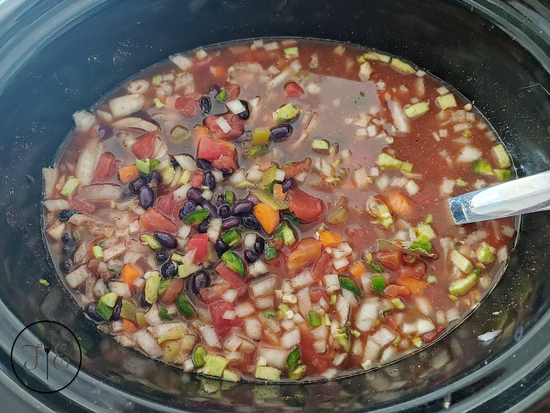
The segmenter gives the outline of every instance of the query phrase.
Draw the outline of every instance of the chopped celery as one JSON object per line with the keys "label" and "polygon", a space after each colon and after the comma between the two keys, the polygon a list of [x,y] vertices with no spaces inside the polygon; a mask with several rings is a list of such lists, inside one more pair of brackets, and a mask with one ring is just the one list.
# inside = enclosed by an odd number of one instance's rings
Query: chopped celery
{"label": "chopped celery", "polygon": [[429,111],[429,102],[427,101],[422,101],[424,102],[420,102],[410,105],[406,105],[404,108],[405,115],[410,118],[414,118],[420,116]]}
{"label": "chopped celery", "polygon": [[478,280],[478,275],[475,273],[471,273],[466,277],[456,281],[452,283],[449,287],[449,294],[456,296],[460,296],[464,295],[470,291],[474,287]]}
{"label": "chopped celery", "polygon": [[293,57],[297,57],[299,56],[299,52],[298,47],[289,47],[284,49],[285,55],[286,58],[288,59]]}
{"label": "chopped celery", "polygon": [[391,300],[393,305],[397,308],[397,309],[402,310],[406,307],[400,298],[395,298]]}
{"label": "chopped celery", "polygon": [[241,237],[238,231],[234,228],[232,228],[232,229],[224,233],[221,237],[221,238],[230,248],[235,246],[240,243],[241,239]]}
{"label": "chopped celery", "polygon": [[162,246],[154,237],[154,236],[147,234],[145,234],[140,237],[140,242],[144,245],[148,245],[151,249],[155,250],[159,250],[163,247]]}
{"label": "chopped celery", "polygon": [[248,160],[256,158],[261,156],[269,152],[269,146],[267,143],[263,143],[248,150],[244,153],[244,158]]}
{"label": "chopped celery", "polygon": [[457,103],[455,98],[453,94],[449,93],[441,96],[439,96],[435,99],[437,104],[441,110],[445,110],[457,106]]}
{"label": "chopped celery", "polygon": [[339,282],[341,287],[352,292],[356,297],[360,297],[362,295],[361,291],[351,279],[346,277],[339,277]]}
{"label": "chopped celery", "polygon": [[258,188],[252,188],[249,190],[250,194],[255,195],[259,200],[261,202],[265,203],[273,209],[276,210],[281,210],[288,209],[289,205],[287,201],[279,199],[276,199],[273,195],[266,191]]}
{"label": "chopped celery", "polygon": [[204,347],[200,346],[196,347],[192,355],[192,360],[195,367],[198,368],[204,366],[207,353]]}
{"label": "chopped celery", "polygon": [[155,98],[154,97],[153,102],[156,108],[161,108],[165,106],[159,98]]}
{"label": "chopped celery", "polygon": [[152,81],[153,85],[158,86],[162,83],[162,75],[158,74],[158,75],[153,76]]}
{"label": "chopped celery", "polygon": [[183,256],[177,253],[173,253],[170,258],[171,261],[174,261],[180,263],[183,261]]}
{"label": "chopped celery", "polygon": [[368,264],[374,271],[381,274],[385,272],[384,268],[380,263],[371,261]]}
{"label": "chopped celery", "polygon": [[308,313],[309,323],[311,326],[316,327],[321,325],[321,320],[319,315],[314,311],[309,311]]}
{"label": "chopped celery", "polygon": [[63,187],[61,191],[61,194],[65,196],[69,196],[73,194],[76,190],[79,184],[80,184],[80,180],[75,177],[70,177],[66,182]]}
{"label": "chopped celery", "polygon": [[[288,356],[286,361],[288,370],[292,370],[296,368],[301,362],[301,349],[298,345],[290,352]],[[310,313],[312,313],[311,310]]]}
{"label": "chopped celery", "polygon": [[277,109],[273,114],[273,121],[276,123],[281,123],[292,119],[299,115],[300,111],[299,109],[294,107],[291,102]]}
{"label": "chopped celery", "polygon": [[262,176],[262,183],[264,186],[268,186],[273,183],[276,179],[276,173],[278,169],[277,165],[273,165],[264,172]]}
{"label": "chopped celery", "polygon": [[492,152],[493,157],[499,168],[504,169],[509,168],[511,165],[511,161],[502,144],[500,144],[493,147],[491,152]]}
{"label": "chopped celery", "polygon": [[244,278],[246,276],[245,271],[245,267],[243,262],[239,256],[230,250],[223,253],[221,257],[222,261],[226,263],[227,267],[234,271],[242,277]]}
{"label": "chopped celery", "polygon": [[410,65],[400,60],[401,59],[392,58],[391,63],[391,67],[392,67],[400,72],[407,74],[412,74],[416,73],[416,69],[415,69]]}
{"label": "chopped celery", "polygon": [[260,128],[255,128],[252,134],[251,140],[253,145],[257,145],[261,144],[266,143],[269,141],[270,135],[270,128],[266,127],[258,127]]}
{"label": "chopped celery", "polygon": [[476,251],[476,254],[478,261],[484,264],[489,264],[493,262],[495,258],[494,254],[491,250],[491,246],[485,242],[482,242],[479,246]]}
{"label": "chopped celery", "polygon": [[383,168],[396,169],[400,168],[403,162],[395,158],[388,154],[384,153],[380,153],[376,161],[377,165]]}
{"label": "chopped celery", "polygon": [[463,273],[470,273],[473,269],[473,265],[470,261],[470,260],[456,250],[453,250],[450,255],[450,258],[453,264],[457,266]]}
{"label": "chopped celery", "polygon": [[384,277],[381,276],[371,277],[371,282],[373,291],[377,294],[382,294],[384,291],[386,287],[385,281]]}
{"label": "chopped celery", "polygon": [[473,171],[480,174],[484,175],[488,175],[490,176],[494,175],[492,168],[489,162],[488,161],[483,159],[478,159],[473,165]]}
{"label": "chopped celery", "polygon": [[508,169],[493,169],[493,172],[495,176],[498,180],[502,182],[510,180],[513,178],[513,174],[512,170]]}
{"label": "chopped celery", "polygon": [[278,369],[273,367],[265,366],[256,366],[255,376],[257,379],[261,379],[275,381],[280,379],[281,371]]}
{"label": "chopped celery", "polygon": [[161,281],[161,276],[151,276],[146,280],[145,291],[145,299],[148,303],[152,304],[157,301],[158,295],[158,291]]}
{"label": "chopped celery", "polygon": [[421,235],[423,236],[418,237],[416,241],[411,244],[410,248],[414,250],[415,249],[419,248],[424,250],[429,253],[431,253],[431,250],[432,246],[427,236]]}
{"label": "chopped celery", "polygon": [[92,249],[93,254],[95,259],[102,260],[103,258],[103,248],[99,245],[94,245]]}
{"label": "chopped celery", "polygon": [[235,195],[229,188],[227,189],[226,190],[224,195],[225,201],[226,203],[231,206],[235,203]]}
{"label": "chopped celery", "polygon": [[207,354],[205,358],[205,363],[203,369],[204,374],[218,377],[222,377],[224,371],[226,367],[229,363],[229,360],[224,357],[217,355]]}
{"label": "chopped celery", "polygon": [[456,178],[456,183],[458,186],[462,186],[463,187],[468,185],[468,183],[460,178],[458,178],[457,180]]}
{"label": "chopped celery", "polygon": [[400,169],[403,173],[408,174],[412,172],[413,164],[408,162],[403,162],[400,167]]}
{"label": "chopped celery", "polygon": [[416,337],[412,339],[413,344],[418,348],[420,348],[422,345],[423,344],[421,339],[420,337]]}
{"label": "chopped celery", "polygon": [[294,232],[290,227],[287,221],[283,221],[276,230],[274,234],[274,238],[279,238],[283,240],[285,244],[289,246],[293,245],[296,241],[295,237]]}
{"label": "chopped celery", "polygon": [[330,302],[331,305],[335,305],[337,301],[337,297],[338,298],[336,294],[335,295],[331,295]]}
{"label": "chopped celery", "polygon": [[187,318],[191,318],[195,316],[195,311],[188,299],[183,293],[179,293],[176,298],[175,303],[179,313],[183,315],[183,316]]}
{"label": "chopped celery", "polygon": [[419,237],[425,237],[429,240],[436,238],[436,235],[433,229],[430,224],[425,224],[418,227],[417,230]]}
{"label": "chopped celery", "polygon": [[425,221],[426,224],[431,224],[433,221],[433,214],[429,213]]}
{"label": "chopped celery", "polygon": [[202,209],[200,210],[195,210],[193,211],[183,218],[183,223],[189,225],[198,225],[204,221],[210,214],[210,211],[207,209]]}

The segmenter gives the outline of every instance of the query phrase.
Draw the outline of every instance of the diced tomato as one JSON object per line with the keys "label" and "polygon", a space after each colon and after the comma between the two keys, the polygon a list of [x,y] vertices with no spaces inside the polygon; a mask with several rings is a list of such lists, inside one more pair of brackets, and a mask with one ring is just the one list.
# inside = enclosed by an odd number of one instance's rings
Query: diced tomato
{"label": "diced tomato", "polygon": [[376,232],[372,231],[372,227],[367,225],[357,226],[353,226],[346,227],[345,232],[347,236],[347,240],[354,250],[362,251],[370,247],[375,241],[377,237]]}
{"label": "diced tomato", "polygon": [[315,348],[313,346],[314,340],[312,336],[308,333],[301,331],[301,336],[300,345],[302,360],[306,367],[307,374],[319,374],[327,370],[328,364],[325,356],[316,352]]}
{"label": "diced tomato", "polygon": [[389,109],[387,101],[391,99],[391,94],[383,90],[378,90],[377,93],[380,104],[380,115],[382,119],[389,123],[391,123],[393,119],[392,120],[391,112]]}
{"label": "diced tomato", "polygon": [[314,238],[304,238],[292,247],[291,251],[286,261],[286,265],[289,272],[292,273],[298,269],[312,263],[321,253],[322,243]]}
{"label": "diced tomato", "polygon": [[197,157],[206,159],[210,161],[216,160],[221,158],[222,156],[226,156],[234,159],[236,155],[236,147],[232,143],[220,140],[213,139],[211,138],[203,137],[198,141],[197,152]]}
{"label": "diced tomato", "polygon": [[226,264],[222,261],[217,265],[215,269],[218,274],[226,281],[230,284],[232,289],[238,290],[238,295],[240,296],[244,294],[248,291],[248,286],[242,277],[238,274],[229,268],[228,268]]}
{"label": "diced tomato", "polygon": [[205,303],[210,304],[215,302],[221,300],[221,296],[230,288],[230,283],[223,281],[213,285],[209,287],[204,288],[200,291],[200,295],[202,299]]}
{"label": "diced tomato", "polygon": [[330,255],[324,250],[316,259],[312,271],[312,275],[314,282],[318,282],[323,278],[326,273],[327,267],[330,261]]}
{"label": "diced tomato", "polygon": [[225,119],[231,128],[228,132],[224,132],[220,127],[216,121],[221,116],[213,115],[209,116],[204,120],[204,124],[208,129],[212,138],[217,139],[233,139],[239,136],[243,133],[244,129],[244,124],[243,120],[236,115],[232,113],[226,113],[228,114],[222,115],[221,118]]}
{"label": "diced tomato", "polygon": [[165,305],[169,305],[173,303],[178,295],[182,290],[184,286],[184,279],[177,277],[170,280],[167,287],[161,295],[159,299],[160,302]]}
{"label": "diced tomato", "polygon": [[175,223],[166,217],[155,208],[149,208],[144,214],[140,216],[139,221],[140,226],[149,231],[153,232],[160,231],[164,231],[173,234],[177,232],[178,228]]}
{"label": "diced tomato", "polygon": [[149,158],[153,155],[154,150],[157,137],[156,132],[150,132],[152,133],[147,133],[138,138],[136,142],[131,147],[132,151],[138,159]]}
{"label": "diced tomato", "polygon": [[309,170],[311,166],[312,162],[310,157],[307,157],[306,159],[300,162],[296,162],[282,165],[281,169],[285,171],[285,177],[294,177],[301,173],[301,172]]}
{"label": "diced tomato", "polygon": [[325,298],[326,301],[328,297],[326,296],[324,288],[318,288],[316,289],[311,289],[310,292],[310,298],[312,302],[320,302],[318,301],[322,298]]}
{"label": "diced tomato", "polygon": [[69,197],[68,198],[69,207],[80,212],[90,214],[95,212],[95,205],[92,204],[86,201],[79,199],[77,195],[75,194],[74,194]]}
{"label": "diced tomato", "polygon": [[94,174],[94,182],[103,182],[112,177],[118,168],[117,167],[117,161],[115,156],[110,152],[103,152],[99,158]]}
{"label": "diced tomato", "polygon": [[240,94],[240,86],[237,84],[230,84],[226,87],[227,93],[227,100],[230,100],[237,99]]}
{"label": "diced tomato", "polygon": [[391,315],[387,316],[386,316],[384,320],[386,324],[388,327],[396,332],[398,331],[397,325],[394,319]]}
{"label": "diced tomato", "polygon": [[426,264],[422,260],[418,259],[412,264],[406,263],[396,271],[399,277],[405,277],[420,280],[423,278],[426,272]]}
{"label": "diced tomato", "polygon": [[388,297],[388,298],[392,298],[401,297],[406,298],[410,297],[411,293],[409,289],[407,287],[393,284],[385,288],[384,295]]}
{"label": "diced tomato", "polygon": [[162,195],[157,198],[156,209],[165,215],[168,216],[172,215],[173,210],[174,206],[174,198],[172,193],[168,193],[163,195]]}
{"label": "diced tomato", "polygon": [[195,170],[191,175],[189,183],[194,187],[201,187],[204,177],[204,172],[199,170]]}
{"label": "diced tomato", "polygon": [[436,328],[436,329],[422,335],[420,337],[423,343],[429,343],[433,341],[439,334],[445,330],[445,328],[441,326],[440,326]]}
{"label": "diced tomato", "polygon": [[386,268],[394,271],[399,269],[403,264],[403,251],[399,249],[393,249],[389,250],[383,250],[377,251],[373,253],[373,257],[382,265]]}
{"label": "diced tomato", "polygon": [[242,319],[238,317],[232,320],[222,318],[227,311],[234,311],[234,307],[233,303],[226,301],[217,301],[209,306],[212,324],[218,335],[224,337],[233,326],[237,326],[242,323]]}
{"label": "diced tomato", "polygon": [[183,116],[191,118],[198,115],[199,111],[199,105],[197,101],[190,97],[186,96],[182,96],[177,99],[175,103],[175,107]]}
{"label": "diced tomato", "polygon": [[194,261],[196,265],[203,263],[207,258],[209,253],[208,248],[208,234],[204,233],[205,234],[198,234],[193,236],[189,241],[187,251],[189,252],[195,250]]}
{"label": "diced tomato", "polygon": [[294,189],[288,192],[287,199],[289,203],[289,210],[295,214],[299,219],[306,223],[314,220],[320,216],[323,211],[323,204],[322,200],[314,197],[298,189]]}
{"label": "diced tomato", "polygon": [[172,215],[171,214],[173,222],[179,222],[180,220],[179,216],[179,212],[183,206],[185,204],[186,200],[179,202],[174,205]]}
{"label": "diced tomato", "polygon": [[304,91],[302,87],[295,82],[294,81],[290,81],[285,84],[284,89],[284,93],[286,98],[300,98],[304,93]]}
{"label": "diced tomato", "polygon": [[234,172],[235,171],[239,169],[239,167],[236,161],[233,157],[226,156],[222,156],[218,159],[212,160],[211,162],[214,167],[221,170],[222,169],[227,169]]}

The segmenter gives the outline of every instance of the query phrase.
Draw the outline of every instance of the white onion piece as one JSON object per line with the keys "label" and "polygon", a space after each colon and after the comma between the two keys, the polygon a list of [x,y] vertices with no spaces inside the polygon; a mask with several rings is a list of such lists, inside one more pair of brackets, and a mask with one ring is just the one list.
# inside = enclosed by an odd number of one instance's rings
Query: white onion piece
{"label": "white onion piece", "polygon": [[347,356],[347,353],[340,353],[334,358],[333,363],[336,366],[338,366],[343,363],[343,362]]}
{"label": "white onion piece", "polygon": [[139,117],[128,117],[119,120],[113,123],[113,126],[118,129],[136,129],[143,130],[148,132],[152,132],[158,130],[158,126]]}
{"label": "white onion piece", "polygon": [[91,201],[93,202],[100,201],[121,200],[123,192],[121,186],[114,184],[94,184],[92,185],[79,187],[77,192],[80,199],[87,201]]}
{"label": "white onion piece", "polygon": [[237,312],[237,316],[241,318],[243,318],[256,312],[255,308],[254,307],[250,302],[246,301],[236,306],[235,307],[235,311]]}
{"label": "white onion piece", "polygon": [[142,333],[137,340],[137,343],[145,353],[153,357],[160,357],[164,354],[162,348],[158,345],[157,341],[153,336],[148,333]]}
{"label": "white onion piece", "polygon": [[95,115],[88,111],[84,110],[80,110],[73,114],[73,119],[75,123],[76,129],[79,131],[87,131],[92,127],[95,122]]}
{"label": "white onion piece", "polygon": [[100,144],[98,140],[90,140],[83,150],[79,158],[76,170],[76,176],[79,180],[82,185],[90,185],[93,179],[93,175],[97,165],[99,159],[100,153]]}
{"label": "white onion piece", "polygon": [[223,132],[226,133],[232,130],[231,126],[229,124],[224,117],[220,117],[215,121]]}
{"label": "white onion piece", "polygon": [[434,330],[435,330],[435,326],[430,320],[426,319],[419,319],[416,324],[417,334],[420,335],[430,332]]}
{"label": "white onion piece", "polygon": [[377,318],[379,309],[379,304],[377,300],[366,300],[364,304],[360,307],[356,317],[356,326],[358,330],[365,332],[371,330],[374,324],[374,320]]}
{"label": "white onion piece", "polygon": [[296,297],[298,301],[298,303],[299,309],[302,315],[306,318],[308,317],[308,312],[312,309],[312,305],[310,295],[309,289],[310,288],[306,287],[296,292]]}
{"label": "white onion piece", "polygon": [[230,184],[234,186],[240,184],[245,181],[245,173],[244,169],[240,168],[242,169],[237,170],[229,179]]}
{"label": "white onion piece", "polygon": [[226,310],[223,315],[222,318],[228,320],[233,320],[235,319],[237,315],[235,311],[231,310]]}
{"label": "white onion piece", "polygon": [[266,361],[269,366],[277,368],[282,369],[286,367],[287,352],[283,350],[265,347],[261,347],[258,351],[258,358],[262,358]]}
{"label": "white onion piece", "polygon": [[290,349],[300,343],[300,330],[298,329],[294,329],[283,334],[281,341],[283,347],[287,349]]}
{"label": "white onion piece", "polygon": [[50,199],[52,200],[47,200],[43,201],[43,204],[45,208],[49,211],[58,211],[62,210],[69,209],[69,205],[67,200],[63,199]]}
{"label": "white onion piece", "polygon": [[84,265],[83,265],[68,273],[65,279],[67,285],[71,288],[76,288],[93,275],[90,270]]}
{"label": "white onion piece", "polygon": [[191,156],[186,154],[181,154],[183,155],[175,155],[174,157],[180,166],[185,170],[193,171],[197,169],[195,161]]}
{"label": "white onion piece", "polygon": [[326,340],[328,337],[328,330],[326,325],[322,325],[316,328],[311,331],[313,336],[318,339],[321,340]]}
{"label": "white onion piece", "polygon": [[208,346],[219,349],[221,348],[221,344],[219,339],[215,331],[213,326],[207,325],[202,325],[198,327],[198,328],[203,338]]}
{"label": "white onion piece", "polygon": [[324,353],[326,350],[326,342],[322,340],[318,341],[316,341],[313,345],[314,348],[317,353]]}
{"label": "white onion piece", "polygon": [[226,102],[226,106],[232,113],[237,115],[238,114],[246,111],[246,109],[240,100],[236,99],[234,100],[228,101]]}
{"label": "white onion piece", "polygon": [[249,338],[253,339],[254,340],[260,340],[262,337],[262,333],[260,321],[254,318],[246,318],[244,321],[244,327],[245,331]]}
{"label": "white onion piece", "polygon": [[[46,199],[52,197],[55,186],[57,174],[57,169],[53,168],[42,168],[43,179],[44,183],[44,196]],[[66,209],[68,208],[63,208]]]}
{"label": "white onion piece", "polygon": [[376,360],[380,352],[381,348],[381,346],[375,342],[371,337],[367,341],[365,348],[365,352],[364,354],[363,361],[367,361],[368,360],[372,361]]}
{"label": "white onion piece", "polygon": [[259,63],[253,62],[237,62],[233,65],[235,70],[243,71],[251,73],[259,73],[263,72],[263,68]]}
{"label": "white onion piece", "polygon": [[160,317],[158,313],[158,306],[154,303],[149,310],[145,315],[145,319],[150,326],[155,326],[155,325],[164,323],[162,319]]}
{"label": "white onion piece", "polygon": [[129,298],[132,296],[132,292],[128,284],[121,282],[110,282],[109,285],[109,289],[111,292],[115,292],[119,297],[125,298]]}
{"label": "white onion piece", "polygon": [[170,56],[169,55],[169,60],[171,61],[183,71],[187,71],[193,65],[192,61],[188,58],[182,55],[178,54]]}
{"label": "white onion piece", "polygon": [[310,270],[306,269],[291,280],[292,287],[296,289],[299,289],[303,287],[311,285],[314,281]]}
{"label": "white onion piece", "polygon": [[109,100],[109,107],[112,114],[115,118],[120,118],[129,115],[142,109],[144,103],[144,99],[141,95],[137,94],[131,94],[122,96]]}
{"label": "white onion piece", "polygon": [[478,336],[478,340],[485,344],[487,344],[491,342],[502,333],[501,329],[490,332],[487,332],[483,334]]}
{"label": "white onion piece", "polygon": [[348,300],[341,295],[338,295],[338,298],[336,304],[336,309],[340,318],[340,320],[341,324],[345,324],[347,322],[350,311],[350,304]]}
{"label": "white onion piece", "polygon": [[275,284],[277,277],[274,275],[270,275],[259,280],[251,284],[250,288],[253,296],[258,297],[266,295],[270,293],[274,290]]}

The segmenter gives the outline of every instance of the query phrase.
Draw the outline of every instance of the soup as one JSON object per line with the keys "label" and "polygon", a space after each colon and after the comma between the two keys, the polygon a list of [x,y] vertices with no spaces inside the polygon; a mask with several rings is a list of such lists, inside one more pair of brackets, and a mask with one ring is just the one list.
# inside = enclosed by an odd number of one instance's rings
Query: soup
{"label": "soup", "polygon": [[516,177],[509,157],[492,128],[465,98],[436,78],[406,62],[380,52],[315,40],[267,40],[225,44],[178,55],[141,73],[87,111],[74,113],[76,127],[52,168],[45,168],[45,231],[51,253],[69,291],[98,327],[114,336],[120,344],[184,369],[230,380],[292,380],[333,377],[379,366],[423,348],[456,325],[476,306],[498,278],[508,258],[516,231],[512,219],[456,226],[448,209],[447,198]]}

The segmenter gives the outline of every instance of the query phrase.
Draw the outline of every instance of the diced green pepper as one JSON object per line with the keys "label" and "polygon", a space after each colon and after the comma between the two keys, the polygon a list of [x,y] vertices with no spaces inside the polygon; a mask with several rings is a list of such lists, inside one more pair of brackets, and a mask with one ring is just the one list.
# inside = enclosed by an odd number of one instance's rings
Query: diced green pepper
{"label": "diced green pepper", "polygon": [[61,191],[61,194],[65,196],[69,196],[73,194],[76,190],[80,183],[80,180],[75,177],[70,177],[66,182],[63,187]]}
{"label": "diced green pepper", "polygon": [[473,171],[480,174],[485,175],[491,176],[494,175],[493,170],[490,164],[487,160],[482,159],[478,159],[473,165]]}
{"label": "diced green pepper", "polygon": [[261,156],[269,152],[269,146],[267,143],[263,143],[248,150],[244,153],[244,158],[248,160],[250,160]]}
{"label": "diced green pepper", "polygon": [[195,367],[198,368],[202,367],[205,363],[205,361],[207,353],[204,347],[200,346],[197,346],[194,351],[192,355],[192,360]]}
{"label": "diced green pepper", "polygon": [[306,369],[306,366],[304,365],[298,365],[294,370],[288,371],[288,375],[290,379],[294,380],[298,380],[302,378],[305,373]]}
{"label": "diced green pepper", "polygon": [[287,369],[290,370],[294,370],[301,362],[301,349],[298,345],[290,352],[287,358]]}
{"label": "diced green pepper", "polygon": [[502,144],[501,144],[494,146],[492,149],[492,153],[493,157],[499,168],[504,169],[510,168],[511,166],[511,161],[507,153]]}
{"label": "diced green pepper", "polygon": [[275,311],[269,310],[267,310],[263,312],[263,316],[267,318],[275,318],[277,317],[277,313]]}
{"label": "diced green pepper", "polygon": [[402,310],[406,307],[400,298],[395,298],[391,300],[393,305],[397,308],[397,309]]}
{"label": "diced green pepper", "polygon": [[227,99],[228,94],[227,90],[223,89],[220,93],[217,94],[215,98],[220,101],[223,102],[225,102]]}
{"label": "diced green pepper", "polygon": [[141,243],[144,245],[148,245],[151,249],[155,250],[159,250],[163,247],[162,246],[152,235],[148,234],[143,234],[140,238]]}
{"label": "diced green pepper", "polygon": [[241,237],[237,229],[233,228],[232,229],[224,233],[221,237],[222,241],[226,244],[231,248],[235,246],[240,243],[241,239]]}
{"label": "diced green pepper", "polygon": [[44,286],[47,287],[51,284],[45,279],[41,279],[43,278],[39,279],[39,283]]}
{"label": "diced green pepper", "polygon": [[410,118],[415,118],[420,116],[424,114],[429,111],[429,102],[427,101],[422,101],[424,102],[420,102],[410,105],[406,105],[404,108],[405,115]]}
{"label": "diced green pepper", "polygon": [[273,258],[277,257],[277,250],[269,245],[269,242],[266,242],[264,248],[265,259],[268,260],[273,259]]}
{"label": "diced green pepper", "polygon": [[455,98],[453,94],[449,93],[444,95],[436,97],[436,102],[439,107],[441,110],[445,110],[457,106],[457,103]]}
{"label": "diced green pepper", "polygon": [[270,128],[266,127],[258,127],[260,128],[255,128],[252,134],[251,140],[253,145],[258,145],[269,142],[270,134]]}
{"label": "diced green pepper", "polygon": [[229,364],[229,360],[219,355],[207,354],[205,358],[205,363],[203,369],[204,374],[218,377],[222,377],[223,372],[228,364]]}
{"label": "diced green pepper", "polygon": [[349,352],[351,346],[349,330],[349,327],[345,326],[340,330],[340,331],[334,334],[334,337],[343,348],[346,352]]}
{"label": "diced green pepper", "polygon": [[230,250],[223,253],[221,257],[222,261],[224,261],[229,268],[239,274],[243,278],[246,276],[245,271],[245,267],[243,262],[239,256]]}
{"label": "diced green pepper", "polygon": [[470,273],[473,269],[474,267],[470,260],[456,250],[453,250],[450,255],[450,258],[453,264],[457,266],[463,273]]}
{"label": "diced green pepper", "polygon": [[379,166],[383,168],[394,169],[399,169],[401,166],[403,162],[402,161],[397,159],[390,155],[382,152],[377,158],[376,163]]}
{"label": "diced green pepper", "polygon": [[320,317],[318,313],[314,311],[309,311],[308,313],[309,323],[311,326],[316,327],[321,325],[321,321]]}
{"label": "diced green pepper", "polygon": [[287,313],[290,309],[288,305],[284,304],[280,304],[278,308],[281,314],[281,317],[279,318],[287,318]]}
{"label": "diced green pepper", "polygon": [[172,317],[167,313],[165,309],[161,308],[159,308],[158,313],[159,317],[164,320],[171,321],[172,319]]}
{"label": "diced green pepper", "polygon": [[279,238],[283,240],[285,244],[285,245],[289,246],[293,245],[296,241],[295,237],[294,232],[290,227],[287,221],[283,221],[276,230],[274,234],[274,238]]}
{"label": "diced green pepper", "polygon": [[379,224],[387,230],[393,223],[393,218],[391,212],[385,203],[379,202],[375,206],[370,208],[371,214],[372,212],[377,219]]}
{"label": "diced green pepper", "polygon": [[476,273],[471,273],[466,277],[456,281],[452,283],[449,287],[449,294],[456,296],[461,296],[466,294],[475,286],[477,282],[479,277]]}
{"label": "diced green pepper", "polygon": [[381,276],[371,277],[371,282],[373,291],[377,294],[382,294],[384,291],[386,287],[385,281],[384,277]]}
{"label": "diced green pepper", "polygon": [[145,291],[145,298],[148,303],[152,304],[157,301],[158,295],[158,291],[161,281],[162,280],[160,276],[151,276],[146,280]]}
{"label": "diced green pepper", "polygon": [[299,109],[294,107],[291,102],[276,110],[273,114],[273,121],[276,123],[281,123],[292,119],[299,115],[300,111]]}
{"label": "diced green pepper", "polygon": [[183,223],[189,225],[199,225],[205,219],[209,217],[210,213],[211,212],[207,209],[198,209],[193,211],[183,218]]}
{"label": "diced green pepper", "polygon": [[276,199],[273,195],[266,191],[258,188],[252,188],[249,190],[250,194],[255,195],[259,200],[261,202],[265,203],[273,209],[276,210],[284,210],[289,208],[289,205],[287,201],[280,199]]}
{"label": "diced green pepper", "polygon": [[176,307],[180,313],[181,314],[185,317],[189,319],[195,316],[195,311],[188,299],[183,293],[179,293],[176,298],[175,303]]}
{"label": "diced green pepper", "polygon": [[346,289],[352,292],[356,297],[360,297],[362,294],[360,290],[356,285],[350,278],[344,277],[339,277],[339,282],[341,287]]}
{"label": "diced green pepper", "polygon": [[227,189],[226,190],[224,195],[225,201],[226,203],[231,206],[235,203],[235,195],[229,188]]}
{"label": "diced green pepper", "polygon": [[136,159],[135,162],[139,173],[145,176],[149,175],[154,168],[160,164],[160,161],[153,159],[144,158],[142,159]]}
{"label": "diced green pepper", "polygon": [[468,183],[467,182],[460,178],[456,179],[456,184],[463,187],[468,185]]}

